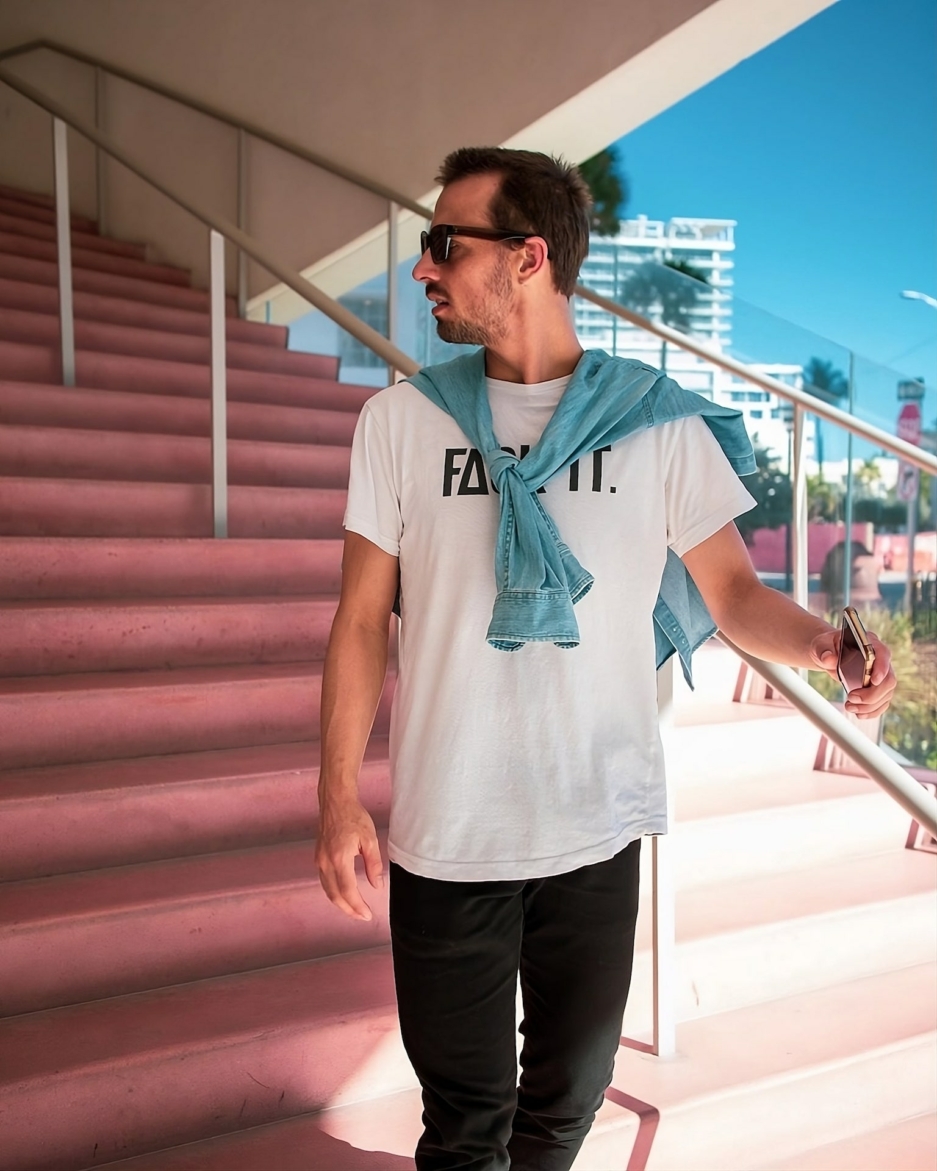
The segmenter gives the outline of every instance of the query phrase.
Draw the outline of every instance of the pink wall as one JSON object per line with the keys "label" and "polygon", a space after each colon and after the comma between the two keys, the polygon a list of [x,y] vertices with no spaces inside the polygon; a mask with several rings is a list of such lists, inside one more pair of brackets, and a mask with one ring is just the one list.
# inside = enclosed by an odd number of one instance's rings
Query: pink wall
{"label": "pink wall", "polygon": [[[786,528],[755,530],[750,536],[748,548],[754,566],[757,571],[783,573],[786,568]],[[808,573],[820,573],[828,551],[845,537],[845,524],[838,523],[813,523],[808,526]],[[873,525],[865,523],[857,523],[852,526],[852,539],[865,545],[868,550],[873,551]]]}

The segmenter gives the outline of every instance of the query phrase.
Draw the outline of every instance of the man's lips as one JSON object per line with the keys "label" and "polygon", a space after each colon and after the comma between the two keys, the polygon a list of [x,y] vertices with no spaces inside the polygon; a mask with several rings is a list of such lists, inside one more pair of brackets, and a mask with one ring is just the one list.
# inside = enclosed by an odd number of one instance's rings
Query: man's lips
{"label": "man's lips", "polygon": [[431,311],[434,315],[440,310],[448,307],[449,303],[442,295],[436,292],[430,292],[428,291],[426,295],[429,300],[434,303]]}

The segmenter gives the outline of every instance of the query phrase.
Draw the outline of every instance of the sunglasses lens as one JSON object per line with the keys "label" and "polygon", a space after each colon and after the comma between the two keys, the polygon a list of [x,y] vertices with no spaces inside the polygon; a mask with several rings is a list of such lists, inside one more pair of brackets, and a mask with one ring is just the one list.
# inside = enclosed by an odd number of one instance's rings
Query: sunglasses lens
{"label": "sunglasses lens", "polygon": [[429,233],[425,230],[421,232],[420,240],[421,242],[421,255],[425,253],[430,243]]}

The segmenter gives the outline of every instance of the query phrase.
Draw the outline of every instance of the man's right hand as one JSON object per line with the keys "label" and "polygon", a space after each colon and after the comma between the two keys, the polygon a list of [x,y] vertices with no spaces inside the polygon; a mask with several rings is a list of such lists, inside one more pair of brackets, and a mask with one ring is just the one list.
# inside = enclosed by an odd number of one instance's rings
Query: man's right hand
{"label": "man's right hand", "polygon": [[367,878],[373,888],[383,889],[383,865],[373,820],[356,798],[321,801],[319,833],[316,849],[316,861],[323,890],[334,905],[354,919],[369,921],[373,918],[370,908],[361,896],[356,879],[355,860],[359,853],[363,856]]}

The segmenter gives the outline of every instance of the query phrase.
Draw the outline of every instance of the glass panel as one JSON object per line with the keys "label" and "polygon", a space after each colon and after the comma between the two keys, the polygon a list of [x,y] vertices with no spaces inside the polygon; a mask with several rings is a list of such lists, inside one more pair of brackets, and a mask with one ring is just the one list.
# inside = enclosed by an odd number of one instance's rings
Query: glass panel
{"label": "glass panel", "polygon": [[[808,486],[808,608],[837,624],[846,598],[894,652],[900,688],[881,728],[884,741],[911,763],[936,767],[937,685],[937,489],[934,478],[921,473],[917,497],[913,574],[908,572],[909,484],[897,459],[830,423],[808,415],[804,440]],[[667,238],[643,230],[637,220],[616,240],[595,239],[581,275],[582,283],[655,321],[663,322],[765,373],[810,392],[891,434],[897,434],[899,412],[916,392],[926,433],[929,420],[933,450],[937,398],[933,384],[910,385],[907,376],[855,355],[835,343],[735,297],[732,291],[731,225],[709,224],[710,238],[703,240],[699,223],[688,224],[682,237],[669,225]],[[759,506],[738,522],[762,582],[792,593],[790,545],[792,410],[784,401],[576,297],[573,311],[581,344],[643,361],[665,370],[685,387],[743,411],[760,470],[747,483]],[[842,688],[820,672],[810,672],[811,682],[834,702],[842,702]],[[683,272],[657,262],[668,257],[682,265]]]}

